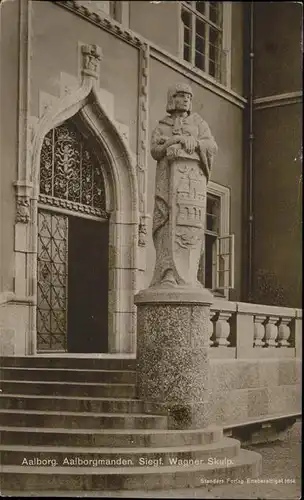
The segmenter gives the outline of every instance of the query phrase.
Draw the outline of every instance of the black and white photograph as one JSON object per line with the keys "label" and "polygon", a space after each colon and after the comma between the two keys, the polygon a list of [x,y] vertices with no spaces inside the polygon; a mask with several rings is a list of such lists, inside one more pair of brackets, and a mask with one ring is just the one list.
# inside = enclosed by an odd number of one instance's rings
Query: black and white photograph
{"label": "black and white photograph", "polygon": [[0,7],[0,493],[1,497],[74,498],[173,498],[271,500],[301,499],[302,400],[302,187],[303,3],[294,1],[197,1],[1,0]]}

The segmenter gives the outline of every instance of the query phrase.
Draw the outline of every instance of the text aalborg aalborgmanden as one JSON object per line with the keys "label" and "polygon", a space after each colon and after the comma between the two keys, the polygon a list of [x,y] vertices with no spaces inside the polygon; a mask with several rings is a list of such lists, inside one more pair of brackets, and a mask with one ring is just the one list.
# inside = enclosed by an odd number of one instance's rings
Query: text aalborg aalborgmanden
{"label": "text aalborg aalborgmanden", "polygon": [[60,462],[54,458],[38,458],[40,457],[28,458],[24,457],[21,465],[26,466],[50,466],[54,467],[59,466],[77,466],[79,467],[84,466],[89,467],[112,466],[134,466],[157,467],[165,465],[180,466],[186,467],[204,465],[222,465],[229,466],[233,465],[233,460],[229,459],[226,457],[222,459],[218,459],[211,457],[204,459],[183,459],[175,457],[168,457],[165,464],[165,460],[161,457],[154,459],[146,457],[130,458],[117,457],[113,458],[88,458],[73,456],[75,457],[63,457]]}

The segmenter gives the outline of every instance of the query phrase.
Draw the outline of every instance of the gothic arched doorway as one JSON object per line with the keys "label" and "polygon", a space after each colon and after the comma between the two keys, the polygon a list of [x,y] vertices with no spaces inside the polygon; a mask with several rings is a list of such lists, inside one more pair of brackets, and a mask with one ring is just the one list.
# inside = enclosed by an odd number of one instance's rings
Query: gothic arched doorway
{"label": "gothic arched doorway", "polygon": [[108,352],[108,260],[109,232],[108,215],[106,211],[106,192],[102,166],[108,161],[98,152],[93,151],[89,140],[82,133],[76,123],[71,119],[51,130],[44,138],[40,159],[40,186],[38,210],[37,300],[37,351],[42,352]]}

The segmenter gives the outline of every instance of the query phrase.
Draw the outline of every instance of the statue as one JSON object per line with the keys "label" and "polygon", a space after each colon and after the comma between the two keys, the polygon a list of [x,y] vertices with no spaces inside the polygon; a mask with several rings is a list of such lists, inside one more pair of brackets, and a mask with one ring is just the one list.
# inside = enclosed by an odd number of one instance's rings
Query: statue
{"label": "statue", "polygon": [[217,151],[217,146],[207,123],[196,113],[191,113],[192,105],[192,91],[190,86],[185,84],[177,84],[168,89],[167,114],[159,123],[153,132],[151,142],[151,156],[157,161],[155,199],[153,222],[153,239],[156,252],[156,260],[154,274],[150,287],[169,286],[180,286],[202,287],[197,278],[197,274],[204,237],[204,232],[206,208],[206,188],[210,177],[214,155]]}

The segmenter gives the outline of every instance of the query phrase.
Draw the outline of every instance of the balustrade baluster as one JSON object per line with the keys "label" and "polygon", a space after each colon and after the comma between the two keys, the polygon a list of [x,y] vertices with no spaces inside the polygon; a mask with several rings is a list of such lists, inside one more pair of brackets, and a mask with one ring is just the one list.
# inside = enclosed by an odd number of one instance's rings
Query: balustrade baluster
{"label": "balustrade baluster", "polygon": [[265,328],[265,347],[277,347],[278,328],[277,324],[279,320],[279,316],[268,316]]}
{"label": "balustrade baluster", "polygon": [[264,341],[265,333],[265,327],[264,323],[267,317],[266,315],[255,315],[254,318],[254,341],[253,343],[254,347],[264,347],[265,345],[265,339]]}
{"label": "balustrade baluster", "polygon": [[213,310],[210,310],[210,327],[209,346],[211,347],[215,347],[215,343],[214,339],[215,335],[214,318],[216,317],[217,312]]}
{"label": "balustrade baluster", "polygon": [[291,318],[286,317],[282,317],[279,323],[278,330],[278,347],[285,346],[289,347],[290,345],[289,339],[291,334],[290,324],[291,322]]}
{"label": "balustrade baluster", "polygon": [[230,334],[230,325],[229,320],[231,317],[231,312],[221,311],[217,313],[217,316],[215,326],[215,340],[214,344],[217,346],[229,346],[230,344],[228,340],[227,340]]}

